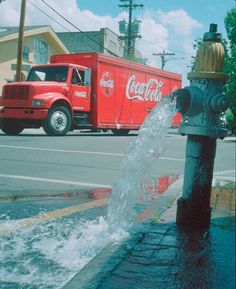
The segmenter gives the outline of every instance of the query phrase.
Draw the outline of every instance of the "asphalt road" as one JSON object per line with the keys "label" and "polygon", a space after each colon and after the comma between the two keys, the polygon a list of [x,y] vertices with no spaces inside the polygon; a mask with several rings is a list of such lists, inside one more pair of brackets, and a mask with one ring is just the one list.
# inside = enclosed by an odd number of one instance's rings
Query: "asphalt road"
{"label": "asphalt road", "polygon": [[[121,136],[117,137],[110,133],[88,133],[74,132],[64,137],[47,137],[42,130],[25,130],[20,136],[6,136],[0,132],[0,195],[13,195],[25,193],[34,194],[42,193],[73,192],[82,188],[107,187],[111,186],[118,180],[121,175],[121,161],[127,148],[129,143],[135,141],[136,135],[132,133],[125,137]],[[178,174],[182,175],[184,170],[184,165],[186,138],[177,134],[176,130],[170,129],[166,139],[165,148],[163,155],[156,163],[151,172],[153,176],[159,176],[171,174]],[[218,141],[216,158],[215,163],[215,172],[230,171],[235,170],[235,142],[226,139],[223,141]]]}
{"label": "asphalt road", "polygon": [[[0,173],[0,190],[1,194],[41,193],[46,192],[50,193],[75,191],[83,188],[106,187],[112,186],[119,178],[121,174],[121,162],[128,144],[136,138],[136,134],[132,134],[126,137],[117,137],[110,133],[82,133],[76,132],[64,137],[47,137],[42,130],[25,130],[25,132],[18,136],[12,136],[0,135],[0,158],[1,162]],[[158,174],[164,174],[178,171],[180,174],[183,164],[185,139],[169,136],[167,144],[166,156],[171,159],[161,159]],[[173,149],[173,140],[175,143],[175,149]]]}

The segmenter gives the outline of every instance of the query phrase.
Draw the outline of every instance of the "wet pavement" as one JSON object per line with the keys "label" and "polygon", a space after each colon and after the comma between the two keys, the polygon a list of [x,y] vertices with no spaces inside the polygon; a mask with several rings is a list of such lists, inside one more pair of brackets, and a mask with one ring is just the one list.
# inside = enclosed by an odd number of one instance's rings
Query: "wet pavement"
{"label": "wet pavement", "polygon": [[84,268],[63,288],[68,289],[82,288],[87,289],[97,288],[102,289],[145,289],[160,289],[164,288],[195,289],[235,289],[235,183],[231,183],[223,186],[213,188],[211,200],[212,212],[211,226],[208,230],[195,231],[177,226],[175,222],[176,210],[176,199],[172,204],[161,216],[156,222],[152,221],[146,222],[140,226],[130,239],[117,249],[116,245],[106,247],[101,253]]}
{"label": "wet pavement", "polygon": [[215,220],[213,225],[209,231],[197,232],[179,228],[173,223],[157,225],[152,225],[147,233],[145,233],[141,241],[135,247],[129,255],[111,272],[100,281],[97,288],[131,288],[159,288],[200,288],[235,288],[234,255],[234,236],[233,221],[230,217],[223,220]]}

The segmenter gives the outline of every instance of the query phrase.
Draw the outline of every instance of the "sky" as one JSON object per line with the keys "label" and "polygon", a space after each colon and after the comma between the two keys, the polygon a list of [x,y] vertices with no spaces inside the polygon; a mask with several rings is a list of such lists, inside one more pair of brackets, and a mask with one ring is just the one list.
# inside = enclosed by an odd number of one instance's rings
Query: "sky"
{"label": "sky", "polygon": [[[193,41],[198,38],[203,36],[204,32],[208,32],[210,23],[216,23],[218,26],[218,31],[226,37],[224,25],[224,19],[227,13],[230,9],[235,8],[236,0],[139,0],[133,0],[134,3],[144,5],[143,9],[135,9],[133,12],[133,19],[141,20],[141,34],[142,38],[136,41],[136,47],[143,57],[148,58],[148,65],[161,68],[161,61],[159,56],[154,56],[153,53],[160,53],[164,51],[176,54],[166,58],[165,70],[180,73],[183,77],[183,81],[187,84],[186,74],[190,71],[191,57],[196,54],[193,49]],[[78,31],[49,8],[44,2],[48,3],[52,7],[78,28],[83,31],[95,31],[101,28],[108,27],[119,35],[119,29],[118,22],[123,19],[128,20],[128,12],[117,5],[122,3],[118,0],[27,0],[25,25],[51,25],[55,31]],[[0,27],[9,26],[18,26],[20,14],[20,0],[5,0],[0,5]]]}

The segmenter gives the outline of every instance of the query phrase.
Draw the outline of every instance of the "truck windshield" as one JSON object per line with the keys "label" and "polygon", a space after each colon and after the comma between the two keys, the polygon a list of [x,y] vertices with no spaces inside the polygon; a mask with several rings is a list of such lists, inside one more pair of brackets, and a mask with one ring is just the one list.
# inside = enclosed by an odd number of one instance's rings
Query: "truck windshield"
{"label": "truck windshield", "polygon": [[27,81],[48,81],[65,82],[67,79],[68,71],[68,67],[66,66],[47,66],[43,67],[42,66],[38,67],[32,67],[27,78]]}

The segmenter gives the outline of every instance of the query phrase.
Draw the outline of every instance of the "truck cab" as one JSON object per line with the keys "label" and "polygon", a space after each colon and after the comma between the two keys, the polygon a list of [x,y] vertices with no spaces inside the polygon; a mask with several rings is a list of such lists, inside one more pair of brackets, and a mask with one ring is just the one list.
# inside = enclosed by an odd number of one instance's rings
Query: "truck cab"
{"label": "truck cab", "polygon": [[3,86],[2,96],[0,98],[0,129],[7,134],[17,135],[26,128],[36,128],[43,127],[44,131],[49,135],[64,135],[70,130],[82,123],[84,126],[89,125],[89,115],[91,103],[91,70],[86,67],[78,65],[63,63],[58,64],[53,64],[33,66],[31,69],[25,82],[10,83]]}

